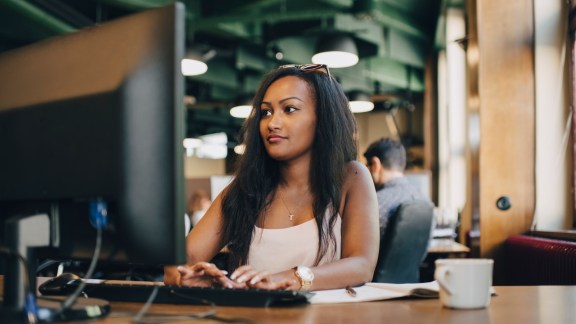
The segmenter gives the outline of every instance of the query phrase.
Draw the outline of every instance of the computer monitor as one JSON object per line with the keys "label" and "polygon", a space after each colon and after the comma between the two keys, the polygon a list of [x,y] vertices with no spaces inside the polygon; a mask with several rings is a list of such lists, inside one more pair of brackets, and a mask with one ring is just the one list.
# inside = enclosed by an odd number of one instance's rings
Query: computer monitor
{"label": "computer monitor", "polygon": [[[30,257],[31,277],[35,275],[32,251],[44,258],[88,259],[93,255],[97,233],[90,221],[89,204],[96,201],[107,203],[108,223],[105,227],[101,260],[154,264],[179,264],[185,262],[184,216],[185,212],[183,139],[185,133],[184,78],[180,71],[185,49],[184,6],[177,3],[166,7],[150,10],[0,54],[0,223],[2,244]],[[5,278],[5,302],[22,303],[22,286],[14,287],[13,283],[19,278]],[[10,271],[12,265],[8,264],[6,276],[17,275]],[[14,219],[18,219],[17,226],[13,227]]]}

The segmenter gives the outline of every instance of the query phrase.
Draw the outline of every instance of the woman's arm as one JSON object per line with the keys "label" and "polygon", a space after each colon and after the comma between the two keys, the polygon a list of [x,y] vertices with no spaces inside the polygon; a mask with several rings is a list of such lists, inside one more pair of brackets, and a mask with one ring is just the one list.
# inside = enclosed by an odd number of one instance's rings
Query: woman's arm
{"label": "woman's arm", "polygon": [[[200,221],[193,228],[186,238],[187,267],[180,267],[181,270],[189,268],[199,262],[209,262],[222,248],[220,237],[222,219],[221,210],[221,206],[222,202],[221,198],[222,192],[214,201]],[[176,266],[168,266],[164,268],[164,280],[165,284],[179,285],[187,283],[181,282],[181,274]]]}
{"label": "woman's arm", "polygon": [[378,205],[374,183],[367,168],[358,161],[349,162],[347,175],[343,187],[343,198],[341,207],[342,225],[342,258],[334,262],[313,268],[315,278],[311,289],[315,290],[339,288],[358,285],[371,281],[377,261],[380,241]]}

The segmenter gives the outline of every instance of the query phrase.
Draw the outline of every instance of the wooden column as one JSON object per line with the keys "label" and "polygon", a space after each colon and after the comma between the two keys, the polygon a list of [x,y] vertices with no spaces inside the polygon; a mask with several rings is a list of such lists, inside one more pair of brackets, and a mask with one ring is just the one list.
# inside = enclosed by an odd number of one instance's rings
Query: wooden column
{"label": "wooden column", "polygon": [[430,54],[426,61],[425,84],[425,90],[423,98],[423,127],[424,149],[424,161],[423,170],[431,170],[432,178],[432,187],[431,189],[432,199],[437,205],[438,201],[438,175],[439,171],[437,150],[438,151],[438,126],[437,91],[437,84],[435,80],[437,79],[437,72],[435,63],[438,59],[436,54]]}
{"label": "wooden column", "polygon": [[[502,265],[503,267],[502,253],[503,243],[509,236],[526,232],[530,227],[533,217],[535,193],[535,122],[534,41],[533,5],[532,0],[503,1],[499,0],[476,0],[477,43],[478,51],[478,82],[480,129],[479,170],[480,251],[481,257],[495,258],[495,285],[503,279]],[[508,196],[512,205],[507,211],[497,208],[498,198]]]}
{"label": "wooden column", "polygon": [[[569,35],[570,43],[568,43],[570,56],[568,60],[570,68],[570,88],[572,109],[576,108],[576,65],[575,67],[576,47],[575,45],[576,41],[576,0],[570,0],[569,29]],[[576,139],[576,114],[572,113],[572,165],[573,169],[572,174],[572,197],[573,201],[572,210],[572,227],[576,229],[576,190],[574,190],[576,187],[576,141],[573,139]]]}

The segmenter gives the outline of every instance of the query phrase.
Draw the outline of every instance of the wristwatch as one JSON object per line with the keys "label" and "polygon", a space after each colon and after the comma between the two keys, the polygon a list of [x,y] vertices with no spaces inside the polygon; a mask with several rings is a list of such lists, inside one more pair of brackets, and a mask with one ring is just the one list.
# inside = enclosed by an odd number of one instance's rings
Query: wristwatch
{"label": "wristwatch", "polygon": [[310,268],[305,266],[297,266],[293,268],[296,277],[300,283],[300,290],[309,290],[312,285],[314,277],[314,274]]}

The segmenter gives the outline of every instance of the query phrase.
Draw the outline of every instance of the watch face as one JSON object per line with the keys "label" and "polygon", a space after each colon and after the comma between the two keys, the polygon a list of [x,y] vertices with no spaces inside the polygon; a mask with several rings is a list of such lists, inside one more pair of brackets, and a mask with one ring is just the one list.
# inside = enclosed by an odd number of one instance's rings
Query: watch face
{"label": "watch face", "polygon": [[301,266],[299,266],[297,270],[299,275],[303,280],[307,281],[311,281],[314,279],[314,275],[311,269],[307,267]]}

